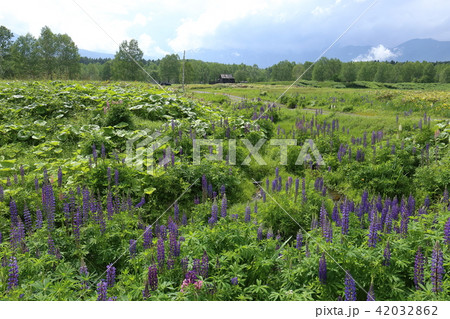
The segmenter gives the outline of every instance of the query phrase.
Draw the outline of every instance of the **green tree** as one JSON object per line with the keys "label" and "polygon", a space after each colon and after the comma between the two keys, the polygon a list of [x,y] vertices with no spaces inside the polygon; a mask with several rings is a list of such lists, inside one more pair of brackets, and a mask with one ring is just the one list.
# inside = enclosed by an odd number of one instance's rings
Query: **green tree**
{"label": "green tree", "polygon": [[286,60],[283,60],[269,68],[270,76],[271,80],[276,81],[290,81],[293,79],[292,75],[292,71],[295,65],[295,62],[290,62]]}
{"label": "green tree", "polygon": [[56,57],[57,68],[58,72],[59,78],[66,78],[73,79],[79,74],[80,70],[80,63],[79,65],[80,58],[77,47],[70,37],[66,34],[58,34],[55,35]]}
{"label": "green tree", "polygon": [[431,63],[427,62],[423,62],[423,73],[421,78],[421,82],[428,83],[434,82],[436,73],[435,70],[434,65]]}
{"label": "green tree", "polygon": [[317,61],[313,68],[312,79],[316,81],[327,81],[325,80],[339,81],[339,77],[341,66],[341,62],[337,59],[330,59],[323,57]]}
{"label": "green tree", "polygon": [[106,81],[111,79],[112,75],[112,61],[110,60],[103,64],[103,65],[100,72],[100,76],[101,80]]}
{"label": "green tree", "polygon": [[11,55],[12,65],[14,72],[14,77],[25,78],[33,78],[38,77],[40,73],[40,69],[38,47],[38,41],[30,34],[28,33],[24,36],[19,36],[14,43],[11,48]]}
{"label": "green tree", "polygon": [[303,75],[303,79],[308,80],[312,80],[313,69],[314,67],[312,66],[314,62],[306,61],[305,62],[303,65],[305,69],[306,72],[304,76]]}
{"label": "green tree", "polygon": [[185,61],[184,70],[184,77],[185,83],[193,83],[195,74],[194,73],[194,69],[192,63],[188,60]]}
{"label": "green tree", "polygon": [[377,71],[377,62],[359,62],[360,66],[359,70],[357,74],[357,80],[360,81],[373,81],[376,73]]}
{"label": "green tree", "polygon": [[352,62],[347,62],[349,63],[343,63],[341,67],[340,75],[340,79],[344,82],[352,82],[356,80],[357,76],[357,67],[356,63]]}
{"label": "green tree", "polygon": [[[304,65],[300,63],[294,66],[292,70],[292,75],[293,79],[297,79],[304,73],[305,69]],[[304,79],[305,75],[304,74],[302,78]]]}
{"label": "green tree", "polygon": [[0,26],[0,78],[5,76],[9,74],[10,69],[8,64],[9,60],[11,47],[13,42],[12,39],[14,35],[13,34],[10,30],[3,26]]}
{"label": "green tree", "polygon": [[241,82],[250,80],[249,79],[249,74],[245,69],[241,69],[234,72],[234,77],[236,82]]}
{"label": "green tree", "polygon": [[125,39],[120,46],[119,50],[116,54],[111,66],[112,72],[112,77],[114,80],[137,81],[145,79],[144,74],[141,68],[143,64],[143,54],[142,50],[138,47],[138,40],[133,39],[128,43]]}
{"label": "green tree", "polygon": [[441,70],[439,74],[439,82],[442,83],[450,83],[450,65],[448,65],[441,69]]}
{"label": "green tree", "polygon": [[392,82],[392,75],[391,68],[391,64],[390,64],[386,62],[379,62],[377,68],[377,72],[376,72],[374,77],[374,81],[379,82]]}
{"label": "green tree", "polygon": [[53,78],[53,76],[57,67],[56,54],[57,50],[56,43],[56,36],[47,25],[41,29],[41,33],[38,42],[38,49],[40,60],[43,70],[45,73],[47,78]]}
{"label": "green tree", "polygon": [[167,55],[160,61],[159,68],[160,77],[161,81],[169,82],[170,83],[174,83],[178,82],[180,75],[180,66],[181,68],[180,60],[179,56],[175,54],[170,54],[172,55]]}

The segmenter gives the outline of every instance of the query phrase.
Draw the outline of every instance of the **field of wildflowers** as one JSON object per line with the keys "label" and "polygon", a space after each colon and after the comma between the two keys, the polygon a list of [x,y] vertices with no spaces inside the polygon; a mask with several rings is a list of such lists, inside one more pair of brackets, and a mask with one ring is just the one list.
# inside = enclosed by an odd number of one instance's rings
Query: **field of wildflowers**
{"label": "field of wildflowers", "polygon": [[[358,95],[346,89],[311,90],[308,96],[291,95],[284,102],[296,99],[289,107],[281,103],[266,102],[260,98],[206,102],[163,93],[146,83],[54,82],[0,82],[0,300],[392,300],[447,300],[450,293],[450,204],[448,191],[450,176],[450,126],[448,117],[448,94],[427,91],[422,93],[396,90],[365,91]],[[286,166],[280,159],[280,146],[262,142],[258,151],[265,164],[258,165],[248,148],[262,139],[297,140],[287,148]],[[313,155],[300,165],[295,165],[305,140],[312,140],[323,158],[325,165],[316,165]],[[201,140],[223,140],[222,147],[201,146],[199,165],[195,164],[195,142]],[[163,145],[150,144],[165,137]],[[134,144],[133,154],[127,148],[131,140]],[[440,107],[427,106],[431,99]]]}

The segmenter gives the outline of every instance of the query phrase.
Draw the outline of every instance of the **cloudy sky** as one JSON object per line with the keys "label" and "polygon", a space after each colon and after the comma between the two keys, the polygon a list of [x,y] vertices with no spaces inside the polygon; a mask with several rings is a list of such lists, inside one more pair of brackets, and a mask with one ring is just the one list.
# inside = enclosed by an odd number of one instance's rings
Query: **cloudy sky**
{"label": "cloudy sky", "polygon": [[[269,65],[284,59],[300,62],[305,52],[320,52],[325,49],[344,32],[347,28],[374,0],[156,0],[41,0],[37,1],[14,0],[2,2],[0,9],[0,23],[20,35],[30,33],[37,37],[42,27],[48,25],[55,33],[68,33],[80,49],[109,53],[116,53],[120,41],[136,38],[146,57],[159,58],[168,53],[177,53],[181,56],[184,49],[188,56],[223,62],[249,63],[253,61]],[[450,40],[450,0],[379,0],[340,40],[335,46],[366,45],[383,50],[414,38],[431,38],[444,41]]]}

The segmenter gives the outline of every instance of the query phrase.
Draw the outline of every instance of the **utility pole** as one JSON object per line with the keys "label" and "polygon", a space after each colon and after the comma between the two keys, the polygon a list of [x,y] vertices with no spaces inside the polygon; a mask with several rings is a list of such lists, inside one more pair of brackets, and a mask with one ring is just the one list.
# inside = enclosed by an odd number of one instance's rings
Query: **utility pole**
{"label": "utility pole", "polygon": [[183,51],[183,56],[182,73],[182,85],[183,95],[185,92],[185,51]]}

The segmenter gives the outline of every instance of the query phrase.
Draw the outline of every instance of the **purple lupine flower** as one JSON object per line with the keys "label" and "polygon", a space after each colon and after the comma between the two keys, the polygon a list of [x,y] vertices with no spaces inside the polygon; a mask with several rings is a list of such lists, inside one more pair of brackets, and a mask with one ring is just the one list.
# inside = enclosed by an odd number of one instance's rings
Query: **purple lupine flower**
{"label": "purple lupine flower", "polygon": [[391,253],[390,248],[389,242],[388,241],[384,250],[383,258],[384,258],[382,263],[384,267],[385,266],[390,266]]}
{"label": "purple lupine flower", "polygon": [[144,249],[148,249],[151,247],[153,238],[152,227],[151,225],[147,227],[146,228],[143,235],[143,245]]}
{"label": "purple lupine flower", "polygon": [[10,207],[9,205],[11,224],[13,225],[17,225],[18,223],[18,214],[17,207],[16,203],[12,197],[10,200]]}
{"label": "purple lupine flower", "polygon": [[62,181],[63,176],[61,167],[59,167],[57,175],[58,187],[61,188],[62,186],[62,185],[63,179]]}
{"label": "purple lupine flower", "polygon": [[177,202],[175,202],[174,205],[174,220],[177,221],[179,220],[179,207]]}
{"label": "purple lupine flower", "polygon": [[450,216],[447,220],[447,221],[444,227],[444,240],[447,245],[450,245]]}
{"label": "purple lupine flower", "polygon": [[67,221],[71,220],[71,217],[70,204],[66,202],[67,203],[63,203],[63,211],[66,222]]}
{"label": "purple lupine flower", "polygon": [[183,270],[183,272],[186,272],[188,267],[189,259],[188,257],[185,257],[181,259],[180,262],[181,266]]}
{"label": "purple lupine flower", "polygon": [[268,229],[270,230],[268,230],[266,238],[268,239],[273,238],[273,232],[271,228]]}
{"label": "purple lupine flower", "polygon": [[320,222],[320,227],[322,228],[322,232],[324,235],[324,228],[328,214],[324,204],[324,202],[322,202],[322,203],[319,214]]}
{"label": "purple lupine flower", "polygon": [[324,227],[323,232],[323,236],[325,237],[325,241],[331,243],[333,238],[333,231],[331,223],[328,218],[326,218]]}
{"label": "purple lupine flower", "polygon": [[354,279],[348,271],[346,271],[345,282],[345,301],[356,301],[356,290],[355,281]]}
{"label": "purple lupine flower", "polygon": [[378,240],[377,225],[377,218],[373,218],[371,222],[369,227],[368,242],[368,246],[371,247],[376,247],[376,244]]}
{"label": "purple lupine flower", "polygon": [[325,253],[322,253],[322,255],[319,261],[319,280],[321,284],[325,284],[327,280],[327,266],[326,262]]}
{"label": "purple lupine flower", "polygon": [[98,157],[97,153],[96,146],[94,143],[92,146],[92,151],[93,157],[95,162],[97,162],[97,157]]}
{"label": "purple lupine flower", "polygon": [[159,228],[159,236],[163,241],[165,240],[167,235],[167,231],[165,230],[167,230],[165,225],[161,225]]}
{"label": "purple lupine flower", "polygon": [[[88,269],[86,265],[81,265],[79,271],[81,276],[85,278],[87,278],[89,275]],[[85,279],[84,278],[81,282],[81,289],[89,289],[88,281]]]}
{"label": "purple lupine flower", "polygon": [[0,201],[3,201],[4,199],[4,189],[2,185],[0,185]]}
{"label": "purple lupine flower", "polygon": [[135,205],[136,208],[140,208],[144,205],[146,201],[145,202],[145,198],[143,195],[139,203]]}
{"label": "purple lupine flower", "polygon": [[275,177],[278,178],[279,176],[279,169],[280,168],[276,167],[275,172]]}
{"label": "purple lupine flower", "polygon": [[367,300],[365,301],[376,301],[375,296],[373,284],[372,282],[369,288],[369,290],[367,294]]}
{"label": "purple lupine flower", "polygon": [[136,253],[136,240],[132,239],[130,239],[129,242],[129,249],[130,257],[133,258],[135,257]]}
{"label": "purple lupine flower", "polygon": [[210,225],[214,225],[217,222],[218,218],[218,207],[215,199],[214,202],[212,206],[211,212],[211,216],[208,221],[208,222]]}
{"label": "purple lupine flower", "polygon": [[245,211],[245,222],[250,222],[251,218],[251,210],[249,205],[247,204]]}
{"label": "purple lupine flower", "polygon": [[207,179],[205,174],[203,174],[202,177],[202,187],[203,201],[205,201],[207,196],[208,188],[208,184]]}
{"label": "purple lupine flower", "polygon": [[220,189],[220,193],[222,197],[223,196],[225,195],[225,191],[226,191],[225,185],[222,185]]}
{"label": "purple lupine flower", "polygon": [[212,184],[208,184],[208,187],[207,192],[208,196],[212,198],[213,192],[213,188]]}
{"label": "purple lupine flower", "polygon": [[306,192],[306,182],[304,177],[302,180],[302,202],[305,203],[306,203],[307,199]]}
{"label": "purple lupine flower", "polygon": [[36,176],[34,180],[35,186],[35,191],[38,192],[39,190],[39,181],[37,177]]}
{"label": "purple lupine flower", "polygon": [[261,226],[260,226],[257,231],[257,240],[262,240],[263,238],[263,230]]}
{"label": "purple lupine flower", "polygon": [[83,223],[85,223],[87,222],[89,218],[90,208],[90,194],[89,190],[85,187],[82,192],[82,199],[83,213],[82,217]]}
{"label": "purple lupine flower", "polygon": [[24,217],[25,229],[27,233],[30,233],[32,230],[32,221],[30,212],[26,204],[24,206],[24,211],[23,213]]}
{"label": "purple lupine flower", "polygon": [[204,279],[208,277],[209,273],[209,259],[207,254],[206,251],[204,251],[201,262],[201,270],[200,274]]}
{"label": "purple lupine flower", "polygon": [[427,208],[429,208],[430,204],[430,199],[428,195],[427,195],[424,201],[424,206]]}
{"label": "purple lupine flower", "polygon": [[74,229],[73,229],[76,240],[79,240],[80,238],[80,230],[82,223],[82,217],[79,206],[76,208],[76,212],[74,216]]}
{"label": "purple lupine flower", "polygon": [[8,290],[12,290],[16,287],[18,287],[19,281],[19,273],[17,261],[16,256],[15,258],[14,256],[10,258],[10,261],[8,265],[9,269],[8,270]]}
{"label": "purple lupine flower", "polygon": [[115,282],[116,272],[116,268],[112,265],[114,264],[109,264],[107,267],[106,274],[107,278],[106,283],[107,281],[107,286],[108,288],[112,288],[114,286]]}
{"label": "purple lupine flower", "polygon": [[443,266],[443,253],[441,249],[438,241],[436,241],[436,242],[433,249],[431,260],[431,273],[432,291],[436,293],[437,293],[443,290],[442,287],[442,280],[444,272],[445,272]]}
{"label": "purple lupine flower", "polygon": [[341,229],[341,234],[343,235],[347,235],[348,233],[349,225],[350,213],[348,205],[344,205],[344,206],[342,209]]}
{"label": "purple lupine flower", "polygon": [[159,268],[161,269],[164,267],[165,259],[165,251],[164,240],[161,238],[159,238],[157,244],[157,259]]}
{"label": "purple lupine flower", "polygon": [[234,278],[230,278],[232,279],[230,280],[232,285],[236,285],[234,286],[238,285],[238,277],[232,277]]}
{"label": "purple lupine flower", "polygon": [[42,193],[42,201],[44,210],[47,214],[47,227],[49,231],[53,230],[55,226],[54,224],[55,220],[55,206],[56,204],[52,186],[50,183],[46,183],[43,188]]}
{"label": "purple lupine flower", "polygon": [[41,210],[37,209],[36,212],[36,217],[35,228],[37,229],[41,229],[43,224],[43,218]]}
{"label": "purple lupine flower", "polygon": [[171,254],[170,253],[167,259],[167,269],[169,269],[169,270],[174,268],[175,261],[174,260]]}
{"label": "purple lupine flower", "polygon": [[148,269],[148,284],[151,290],[153,291],[157,290],[158,286],[158,271],[156,265],[150,265]]}
{"label": "purple lupine flower", "polygon": [[403,236],[406,236],[408,232],[409,217],[407,212],[406,207],[403,207],[402,211],[401,209],[401,213],[400,232]]}
{"label": "purple lupine flower", "polygon": [[298,201],[297,200],[299,188],[299,180],[300,179],[296,178],[295,183],[295,191],[294,202]]}
{"label": "purple lupine flower", "polygon": [[183,213],[181,223],[184,227],[185,226],[187,225],[187,218],[186,213]]}
{"label": "purple lupine flower", "polygon": [[221,217],[224,218],[227,216],[227,198],[225,193],[224,193],[222,198],[221,211]]}
{"label": "purple lupine flower", "polygon": [[200,274],[201,270],[201,260],[199,259],[194,259],[193,262],[193,270],[195,274]]}
{"label": "purple lupine flower", "polygon": [[49,234],[47,242],[48,246],[48,254],[51,255],[57,256],[57,249],[55,245],[54,241],[50,234]]}
{"label": "purple lupine flower", "polygon": [[420,246],[419,246],[415,257],[414,272],[414,283],[416,290],[422,289],[419,286],[424,284],[424,267],[425,259]]}
{"label": "purple lupine flower", "polygon": [[104,143],[102,143],[101,148],[101,158],[104,159],[106,158],[106,152]]}
{"label": "purple lupine flower", "polygon": [[187,272],[185,276],[185,279],[188,284],[194,283],[198,279],[197,276],[198,273],[194,270]]}
{"label": "purple lupine flower", "polygon": [[118,186],[119,184],[119,172],[117,168],[116,168],[114,173],[115,185]]}
{"label": "purple lupine flower", "polygon": [[297,234],[296,239],[296,248],[297,250],[301,250],[301,248],[303,244],[303,236],[301,231],[300,230]]}
{"label": "purple lupine flower", "polygon": [[97,285],[97,301],[106,301],[108,300],[107,295],[107,290],[108,286],[106,282],[103,280],[101,280]]}
{"label": "purple lupine flower", "polygon": [[340,224],[340,216],[337,204],[335,204],[333,209],[332,216],[331,215],[332,220],[336,223],[336,226],[339,226]]}

